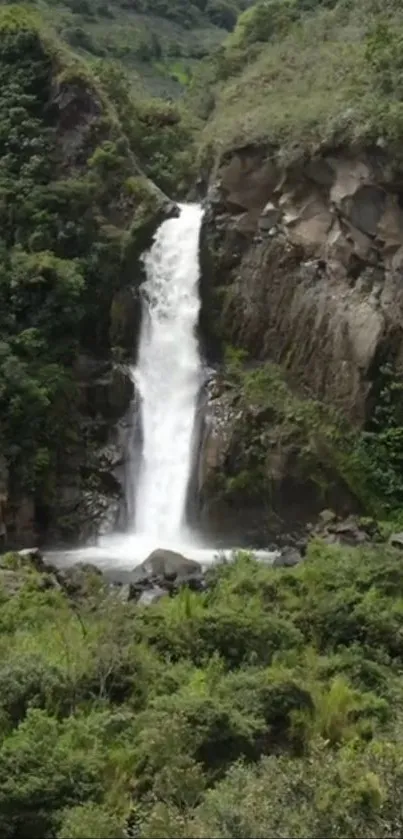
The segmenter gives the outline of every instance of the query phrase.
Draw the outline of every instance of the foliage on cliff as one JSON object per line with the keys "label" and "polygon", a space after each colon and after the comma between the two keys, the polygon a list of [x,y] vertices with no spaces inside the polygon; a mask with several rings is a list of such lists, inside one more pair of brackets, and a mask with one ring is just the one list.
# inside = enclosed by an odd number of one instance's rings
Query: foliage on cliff
{"label": "foliage on cliff", "polygon": [[170,196],[177,197],[185,193],[196,176],[196,166],[195,137],[200,121],[178,104],[157,98],[151,98],[134,92],[129,79],[117,62],[100,61],[95,64],[96,73],[115,108],[131,149],[139,162],[145,174]]}
{"label": "foliage on cliff", "polygon": [[209,572],[209,588],[203,595],[187,591],[145,608],[106,593],[102,578],[91,572],[77,572],[82,587],[70,586],[70,596],[56,583],[54,575],[9,555],[0,559],[0,831],[3,839],[68,839],[156,837],[399,836],[403,828],[400,790],[403,767],[401,704],[403,698],[402,663],[402,629],[403,555],[383,545],[376,549],[340,549],[327,547],[313,542],[303,563],[294,570],[272,569],[244,555]]}
{"label": "foliage on cliff", "polygon": [[[221,459],[210,469],[203,491],[208,501],[223,501],[236,513],[237,509],[257,508],[265,515],[267,529],[273,533],[286,527],[296,527],[316,516],[323,507],[336,505],[342,511],[354,506],[367,514],[382,518],[399,519],[403,488],[401,477],[402,433],[399,396],[401,390],[392,376],[390,381],[386,379],[371,428],[365,431],[354,428],[335,409],[291,387],[280,366],[269,362],[253,363],[242,350],[228,347],[221,373],[221,392],[219,398],[225,407],[226,427]],[[396,400],[391,402],[392,393]]]}
{"label": "foliage on cliff", "polygon": [[166,199],[142,173],[133,154],[134,141],[130,143],[109,98],[88,67],[62,48],[34,14],[14,6],[1,9],[0,20],[0,385],[0,444],[10,472],[10,495],[34,494],[41,505],[50,502],[61,464],[68,462],[81,436],[77,406],[78,391],[72,375],[78,348],[106,358],[110,350],[109,324],[112,299],[122,285],[133,282],[136,260],[157,222]]}
{"label": "foliage on cliff", "polygon": [[214,155],[218,151],[251,142],[263,141],[279,150],[283,159],[288,160],[324,147],[346,142],[355,143],[392,144],[397,153],[403,125],[403,114],[401,97],[403,21],[401,4],[396,0],[380,5],[372,0],[328,2],[305,2],[301,0],[262,0],[241,15],[234,32],[195,79],[191,99],[203,117],[212,113],[203,138],[204,155]]}

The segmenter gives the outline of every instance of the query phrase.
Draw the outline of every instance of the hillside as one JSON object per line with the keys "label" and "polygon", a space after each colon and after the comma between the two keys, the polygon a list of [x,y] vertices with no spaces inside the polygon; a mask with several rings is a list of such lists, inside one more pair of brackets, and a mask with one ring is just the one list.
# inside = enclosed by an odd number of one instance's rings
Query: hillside
{"label": "hillside", "polygon": [[235,24],[237,16],[244,0],[185,0],[149,2],[150,0],[42,0],[31,0],[30,7],[35,6],[54,29],[62,40],[89,60],[105,58],[122,62],[136,86],[143,87],[155,95],[177,97],[188,82],[197,63],[220,43]]}
{"label": "hillside", "polygon": [[197,104],[197,89],[209,84],[211,93],[210,116],[203,137],[204,153],[262,141],[274,147],[285,162],[327,147],[335,147],[341,143],[363,144],[372,143],[382,147],[398,139],[403,124],[401,47],[403,36],[403,11],[399,2],[392,0],[381,6],[372,0],[315,2],[307,3],[303,0],[269,0],[256,4],[242,15],[235,30],[216,54],[213,67],[206,65],[195,85],[194,97]]}

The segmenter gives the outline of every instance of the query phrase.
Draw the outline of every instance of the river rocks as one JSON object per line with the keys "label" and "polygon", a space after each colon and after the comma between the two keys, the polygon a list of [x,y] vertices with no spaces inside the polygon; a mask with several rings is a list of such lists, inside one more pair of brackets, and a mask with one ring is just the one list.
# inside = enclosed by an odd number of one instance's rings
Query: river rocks
{"label": "river rocks", "polygon": [[163,597],[167,595],[167,590],[159,585],[154,585],[141,593],[138,599],[138,604],[143,606],[147,606],[151,605],[159,600]]}
{"label": "river rocks", "polygon": [[321,514],[317,523],[310,531],[310,536],[315,536],[320,538],[329,544],[339,544],[353,547],[357,547],[368,544],[383,541],[377,525],[375,521],[371,519],[364,519],[351,515],[344,519],[338,518],[334,512],[329,510],[324,510]]}
{"label": "river rocks", "polygon": [[153,576],[163,576],[169,579],[182,578],[201,570],[200,564],[193,560],[188,559],[181,554],[170,550],[159,549],[152,552],[146,560],[139,567],[139,571],[144,572]]}

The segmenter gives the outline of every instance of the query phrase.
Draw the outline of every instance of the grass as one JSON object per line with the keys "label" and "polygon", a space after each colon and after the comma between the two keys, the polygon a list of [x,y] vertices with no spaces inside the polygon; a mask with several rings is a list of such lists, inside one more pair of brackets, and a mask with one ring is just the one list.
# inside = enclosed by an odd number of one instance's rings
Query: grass
{"label": "grass", "polygon": [[[235,72],[230,70],[229,79],[217,85],[214,111],[205,128],[202,143],[203,155],[212,148],[216,154],[247,143],[262,143],[275,146],[286,162],[304,154],[312,153],[325,146],[347,141],[354,144],[377,142],[380,138],[397,139],[403,124],[401,106],[397,97],[386,95],[377,86],[377,79],[368,61],[367,35],[379,19],[370,0],[361,0],[356,3],[341,2],[332,10],[324,10],[301,18],[286,35],[264,44],[248,45],[239,55],[239,47],[234,46],[234,36],[229,37],[224,50],[223,66],[235,67]],[[402,12],[391,2],[384,12],[394,38],[403,30]]]}

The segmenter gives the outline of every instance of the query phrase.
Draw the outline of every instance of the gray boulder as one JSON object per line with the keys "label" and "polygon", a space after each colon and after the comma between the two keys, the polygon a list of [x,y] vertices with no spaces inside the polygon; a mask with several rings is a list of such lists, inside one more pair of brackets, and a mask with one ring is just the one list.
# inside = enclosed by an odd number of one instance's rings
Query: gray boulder
{"label": "gray boulder", "polygon": [[399,532],[391,535],[389,541],[392,546],[403,550],[403,532]]}
{"label": "gray boulder", "polygon": [[138,600],[138,604],[147,606],[159,600],[163,597],[167,595],[167,590],[159,586],[152,586],[141,593],[141,594]]}
{"label": "gray boulder", "polygon": [[300,563],[302,558],[300,551],[293,547],[289,547],[283,549],[279,555],[274,559],[273,563],[273,567],[292,567]]}
{"label": "gray boulder", "polygon": [[60,586],[69,597],[75,599],[86,599],[106,588],[106,582],[103,577],[102,573],[97,567],[87,563],[77,563],[69,567],[57,569],[55,573]]}
{"label": "gray boulder", "polygon": [[184,578],[202,572],[201,565],[197,562],[187,558],[181,554],[169,550],[157,549],[151,553],[143,563],[133,572],[132,581],[140,580],[145,578],[163,578],[167,580],[174,580],[178,578]]}
{"label": "gray boulder", "polygon": [[181,586],[185,585],[194,590],[202,590],[205,586],[204,578],[201,565],[197,562],[187,558],[181,554],[169,550],[159,549],[152,552],[147,559],[130,573],[130,585],[131,599],[141,598],[143,594],[152,596],[152,600],[146,602],[152,602],[156,599],[155,594],[155,589],[173,593],[178,590]]}

